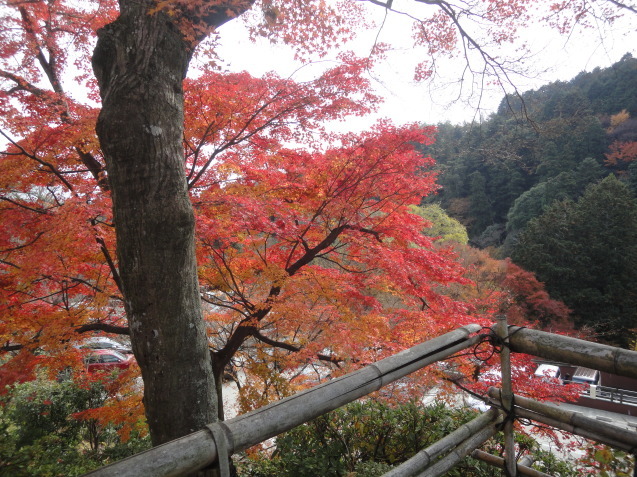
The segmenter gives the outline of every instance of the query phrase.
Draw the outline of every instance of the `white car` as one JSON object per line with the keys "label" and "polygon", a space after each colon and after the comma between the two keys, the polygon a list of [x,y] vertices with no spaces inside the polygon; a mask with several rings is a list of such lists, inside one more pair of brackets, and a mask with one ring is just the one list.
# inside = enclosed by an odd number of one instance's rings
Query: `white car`
{"label": "white car", "polygon": [[104,337],[92,337],[87,339],[81,344],[77,347],[83,349],[88,348],[98,350],[98,349],[113,350],[126,354],[132,354],[132,350],[129,341],[123,342],[116,341],[110,338]]}
{"label": "white car", "polygon": [[558,366],[547,364],[540,364],[534,373],[535,377],[541,378],[548,382],[557,382],[561,384],[560,368]]}

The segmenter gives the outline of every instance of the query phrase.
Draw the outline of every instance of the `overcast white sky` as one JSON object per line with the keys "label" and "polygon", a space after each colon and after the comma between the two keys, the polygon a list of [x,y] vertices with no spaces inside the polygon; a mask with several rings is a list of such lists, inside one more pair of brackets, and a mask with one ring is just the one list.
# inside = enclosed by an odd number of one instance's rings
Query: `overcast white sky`
{"label": "overcast white sky", "polygon": [[[414,66],[425,52],[410,48],[410,26],[405,17],[389,14],[380,34],[380,41],[391,42],[395,49],[388,54],[387,60],[377,66],[374,72],[374,86],[387,99],[378,116],[348,122],[347,126],[357,129],[365,128],[375,121],[377,117],[389,117],[394,123],[423,122],[431,124],[447,121],[458,123],[479,119],[477,112],[478,96],[453,103],[458,91],[445,85],[458,78],[464,64],[459,62],[444,64],[438,71],[448,76],[435,81],[434,89],[424,84],[418,84],[413,81]],[[521,33],[534,52],[529,63],[533,77],[517,77],[514,82],[520,91],[537,88],[542,85],[555,80],[568,80],[582,71],[589,71],[596,67],[606,67],[617,61],[628,51],[637,57],[637,33],[634,22],[637,18],[627,14],[627,20],[609,30],[590,29],[567,38],[547,29],[527,28]],[[260,76],[266,72],[274,71],[285,78],[291,75],[302,65],[293,59],[292,51],[284,47],[274,47],[266,42],[255,44],[249,41],[245,26],[241,21],[232,21],[220,28],[221,44],[217,50],[225,67],[232,71],[246,70],[255,76]],[[346,47],[365,57],[370,50],[378,33],[377,29],[361,33],[358,40]],[[503,91],[497,87],[485,91],[480,104],[484,116],[497,107],[503,96]],[[302,80],[316,74],[317,70],[329,65],[329,61],[305,68],[293,78]],[[368,9],[379,25],[382,21],[384,9],[370,5]]]}

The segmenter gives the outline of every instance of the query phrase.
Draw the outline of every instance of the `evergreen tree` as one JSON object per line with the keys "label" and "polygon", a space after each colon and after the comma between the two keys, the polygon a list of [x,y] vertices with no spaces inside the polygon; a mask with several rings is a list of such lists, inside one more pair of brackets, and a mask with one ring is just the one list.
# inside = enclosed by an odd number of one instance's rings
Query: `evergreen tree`
{"label": "evergreen tree", "polygon": [[[582,194],[584,188],[612,172],[623,174],[631,181],[627,162],[615,166],[608,162],[609,147],[637,141],[637,60],[629,54],[610,68],[581,73],[570,82],[558,81],[524,93],[521,98],[508,95],[502,102],[497,112],[481,124],[451,125],[447,123],[438,126],[437,142],[433,145],[420,148],[437,160],[442,190],[436,200],[454,217],[466,225],[473,243],[482,242],[479,237],[489,225],[506,226],[508,236],[505,243],[510,243],[529,219],[543,213],[553,201],[567,198],[576,199]],[[524,214],[513,213],[514,218],[522,218],[520,223],[507,224],[517,198],[524,201],[516,207],[522,207]],[[533,198],[542,200],[529,202],[522,194],[541,183],[541,191],[532,191]],[[613,127],[612,119],[622,111],[628,119]]]}
{"label": "evergreen tree", "polygon": [[520,195],[514,202],[507,215],[507,232],[513,233],[523,230],[530,220],[540,215],[556,201],[568,199],[577,200],[583,193],[587,186],[598,182],[606,173],[602,166],[593,158],[585,158],[575,171],[563,172],[544,182],[539,183]]}
{"label": "evergreen tree", "polygon": [[608,339],[625,346],[630,338],[627,332],[637,326],[637,210],[637,202],[627,186],[611,175],[596,185],[589,186],[579,202],[567,201],[557,202],[539,217],[530,221],[527,228],[519,237],[519,242],[512,255],[514,261],[523,267],[536,273],[539,280],[545,283],[552,296],[563,301],[573,310],[578,324],[592,326],[604,333]]}
{"label": "evergreen tree", "polygon": [[492,224],[493,218],[490,201],[486,191],[486,180],[482,173],[476,171],[469,176],[470,206],[470,214],[476,219],[471,226],[472,235],[478,234],[483,231],[486,227]]}
{"label": "evergreen tree", "polygon": [[637,162],[634,162],[629,165],[628,170],[629,175],[628,180],[628,184],[634,194],[637,194]]}

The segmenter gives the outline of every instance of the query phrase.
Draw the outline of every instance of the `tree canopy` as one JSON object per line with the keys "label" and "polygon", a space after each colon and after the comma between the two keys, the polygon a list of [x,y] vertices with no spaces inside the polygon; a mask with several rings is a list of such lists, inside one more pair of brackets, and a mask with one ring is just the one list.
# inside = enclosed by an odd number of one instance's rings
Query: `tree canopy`
{"label": "tree canopy", "polygon": [[[566,198],[577,199],[586,187],[613,172],[631,181],[630,165],[635,159],[636,123],[629,107],[637,94],[633,89],[637,76],[637,60],[628,54],[611,67],[581,74],[569,81],[559,81],[522,94],[518,97],[508,95],[502,101],[498,111],[481,124],[467,124],[460,126],[441,123],[435,144],[422,149],[436,158],[442,188],[437,201],[468,228],[470,238],[476,243],[484,243],[491,232],[488,228],[496,225],[513,236],[522,229],[528,220],[539,215],[554,201]],[[488,245],[500,246],[504,236]]]}
{"label": "tree canopy", "polygon": [[[125,0],[94,2],[5,1],[0,16],[0,94],[2,134],[8,144],[2,153],[0,191],[3,228],[0,243],[2,310],[0,334],[10,355],[2,364],[1,384],[30,379],[38,366],[46,366],[53,375],[66,367],[80,368],[81,353],[74,346],[88,332],[129,334],[144,382],[144,406],[154,445],[193,431],[216,419],[215,379],[250,339],[260,345],[244,358],[263,362],[276,351],[262,350],[264,344],[309,361],[364,363],[379,349],[387,353],[468,320],[468,306],[440,292],[448,285],[466,282],[449,249],[437,249],[421,231],[425,223],[407,209],[435,189],[430,160],[415,152],[415,143],[430,144],[433,130],[414,126],[396,127],[386,120],[364,134],[330,134],[321,127],[323,121],[368,112],[377,101],[361,77],[372,61],[343,56],[339,65],[307,85],[269,75],[259,81],[244,74],[222,74],[206,69],[186,80],[193,55],[214,52],[213,31],[241,15],[249,16],[253,34],[296,45],[300,55],[314,50],[319,55],[352,36],[363,23],[360,2]],[[509,72],[507,59],[491,53],[490,45],[516,41],[516,29],[536,20],[565,31],[599,16],[610,22],[627,7],[619,2],[604,2],[604,9],[591,11],[585,2],[570,2],[537,14],[526,2],[491,0],[470,5],[445,1],[419,2],[422,16],[414,18],[414,41],[427,52],[416,73],[419,78],[434,78],[437,58],[471,50],[478,55],[465,57],[469,70],[505,82]],[[482,201],[486,182],[476,175],[470,192]],[[595,123],[587,121],[582,130],[595,132]],[[390,11],[394,3],[371,2]],[[375,44],[374,55],[385,49]]]}
{"label": "tree canopy", "polygon": [[609,339],[627,345],[637,321],[634,281],[637,277],[637,203],[629,188],[611,175],[598,184],[590,186],[577,202],[569,201],[557,202],[538,218],[532,220],[519,238],[519,243],[514,252],[513,259],[522,266],[535,272],[540,280],[546,283],[551,294],[571,307],[579,324],[593,327]]}

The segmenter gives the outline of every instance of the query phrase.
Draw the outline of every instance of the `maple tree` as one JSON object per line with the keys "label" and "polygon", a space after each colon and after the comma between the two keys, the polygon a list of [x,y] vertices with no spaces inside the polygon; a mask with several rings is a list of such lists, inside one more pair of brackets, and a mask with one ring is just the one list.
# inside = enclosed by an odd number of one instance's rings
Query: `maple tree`
{"label": "maple tree", "polygon": [[434,249],[432,239],[422,234],[423,220],[407,207],[419,201],[422,193],[435,189],[434,175],[423,171],[431,163],[415,152],[413,143],[426,140],[427,129],[413,127],[397,129],[381,123],[378,131],[341,137],[342,145],[314,154],[286,149],[236,156],[215,171],[218,181],[229,181],[224,187],[208,188],[194,202],[200,218],[199,235],[202,245],[200,274],[205,300],[214,306],[208,319],[217,324],[218,342],[212,356],[217,378],[233,357],[244,364],[253,357],[248,353],[236,354],[247,339],[284,351],[276,356],[279,370],[297,370],[311,358],[345,367],[353,359],[360,365],[415,343],[441,329],[452,328],[469,319],[463,307],[441,295],[436,288],[452,282],[464,282],[461,268],[452,260],[451,249]]}
{"label": "maple tree", "polygon": [[629,163],[637,160],[637,141],[623,142],[614,141],[609,147],[609,151],[606,155],[605,165],[614,166],[622,165],[622,163]]}
{"label": "maple tree", "polygon": [[627,138],[622,137],[622,128],[630,124],[630,113],[624,109],[618,113],[610,116],[610,125],[607,132],[615,138],[608,147],[608,153],[605,154],[605,165],[613,167],[619,167],[637,160],[637,141],[630,140],[626,140]]}
{"label": "maple tree", "polygon": [[[214,378],[249,336],[302,356],[323,351],[302,341],[283,341],[283,335],[264,335],[278,318],[307,309],[312,320],[277,320],[277,334],[312,333],[315,321],[366,319],[370,329],[387,331],[391,322],[392,339],[404,346],[443,326],[455,327],[462,321],[451,303],[433,285],[459,279],[460,270],[416,231],[423,223],[404,208],[414,200],[416,183],[421,195],[433,189],[431,174],[405,175],[423,166],[409,144],[424,139],[422,131],[381,124],[374,134],[338,137],[322,150],[312,146],[328,139],[319,123],[350,113],[364,114],[376,100],[359,80],[364,63],[344,58],[345,69],[336,68],[308,87],[270,77],[261,83],[243,75],[227,76],[208,73],[183,83],[194,51],[217,27],[247,12],[255,16],[252,32],[322,53],[353,33],[362,20],[360,5],[354,2],[153,1],[85,2],[3,1],[0,60],[2,133],[9,146],[3,154],[1,183],[3,230],[0,240],[3,306],[0,332],[8,350],[18,353],[3,365],[2,383],[23,379],[40,363],[54,371],[77,364],[77,332],[129,333],[144,380],[144,406],[155,445],[195,430],[215,419]],[[460,46],[474,46],[494,73],[507,74],[504,64],[483,49],[478,38],[464,27],[465,6],[426,1],[432,15],[418,22],[416,41],[428,45],[429,62],[419,68],[419,76],[431,76],[435,55],[450,53]],[[527,2],[483,2],[469,17],[491,22],[483,36],[498,43],[514,40],[516,23],[530,20]],[[205,298],[229,311],[211,310],[210,318],[227,339],[210,353],[201,303],[202,285]],[[395,303],[419,305],[429,314],[445,316],[443,323],[418,317],[407,305],[380,319],[380,294],[398,297]],[[564,18],[586,19],[584,1],[561,3],[547,19],[567,28]],[[315,298],[307,286],[309,282],[332,287],[332,300]],[[309,143],[303,152],[281,147],[285,140]],[[334,341],[334,351],[365,353],[363,348],[346,350],[346,343]],[[374,275],[371,266],[391,273]],[[201,247],[196,249],[196,219]],[[391,9],[393,3],[371,2]],[[184,116],[190,106],[198,113]],[[247,252],[240,259],[233,250]],[[282,181],[277,188],[269,177]],[[201,260],[199,281],[197,255]]]}
{"label": "maple tree", "polygon": [[570,315],[571,311],[562,301],[553,299],[546,290],[544,283],[540,282],[534,274],[522,268],[508,259],[498,259],[491,256],[489,249],[482,250],[458,243],[455,247],[459,262],[465,269],[465,277],[470,280],[469,284],[453,284],[447,292],[452,298],[470,304],[475,313],[489,318],[492,323],[499,314],[505,313],[510,324],[548,330],[553,332],[574,334],[573,326]]}
{"label": "maple tree", "polygon": [[[2,386],[29,374],[39,362],[46,361],[46,355],[37,356],[32,353],[38,347],[44,350],[66,350],[50,365],[53,373],[72,364],[78,356],[70,340],[74,329],[99,324],[87,320],[87,316],[105,317],[104,329],[124,327],[125,321],[114,311],[112,298],[118,299],[120,283],[115,263],[110,198],[102,192],[108,189],[94,130],[98,109],[74,100],[67,90],[75,82],[89,82],[90,39],[96,29],[116,13],[106,5],[79,8],[63,3],[19,3],[2,6],[2,92],[0,99],[4,112],[2,119],[2,135],[10,144],[3,154],[1,186],[3,230],[1,239],[3,307],[1,327],[6,350],[20,350],[3,368]],[[69,67],[68,49],[63,45],[72,45],[80,67],[71,77],[64,76]]]}

